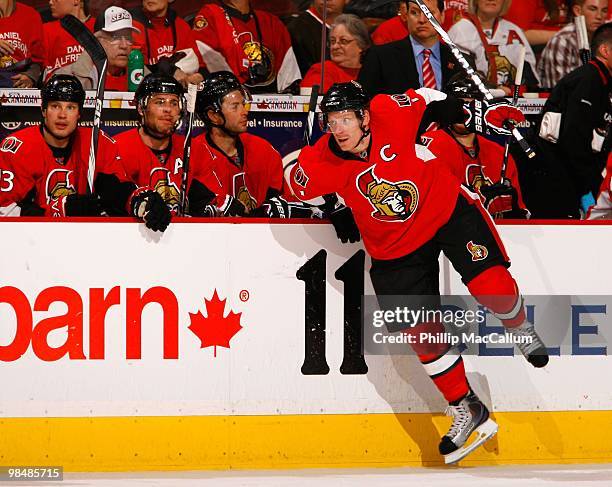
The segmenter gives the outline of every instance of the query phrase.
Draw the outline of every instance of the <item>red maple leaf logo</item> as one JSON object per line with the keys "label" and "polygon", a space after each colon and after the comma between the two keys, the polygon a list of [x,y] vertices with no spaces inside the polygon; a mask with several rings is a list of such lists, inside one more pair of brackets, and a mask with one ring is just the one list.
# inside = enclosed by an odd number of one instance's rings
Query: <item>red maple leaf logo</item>
{"label": "red maple leaf logo", "polygon": [[240,323],[241,313],[235,313],[230,310],[226,317],[224,315],[226,299],[221,300],[218,295],[215,288],[212,298],[209,300],[205,299],[205,309],[208,316],[204,317],[201,312],[193,313],[189,313],[190,317],[190,325],[188,328],[201,340],[201,348],[214,346],[214,357],[216,357],[216,346],[230,348],[229,342],[242,327]]}

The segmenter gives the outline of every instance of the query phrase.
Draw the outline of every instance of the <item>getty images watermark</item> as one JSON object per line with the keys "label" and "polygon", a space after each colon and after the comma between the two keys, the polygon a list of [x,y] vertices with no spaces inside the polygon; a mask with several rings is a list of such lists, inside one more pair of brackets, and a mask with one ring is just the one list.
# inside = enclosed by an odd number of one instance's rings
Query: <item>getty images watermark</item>
{"label": "getty images watermark", "polygon": [[[507,344],[530,343],[533,338],[515,336],[506,331],[502,333],[495,332],[485,335],[478,334],[471,326],[486,323],[487,311],[483,308],[475,310],[451,309],[427,309],[423,306],[419,309],[413,309],[407,306],[397,306],[393,310],[374,310],[372,318],[372,327],[382,329],[373,333],[372,339],[375,344],[395,343],[406,344],[448,344],[455,347],[460,344],[499,343]],[[388,333],[389,328],[402,325],[410,330],[392,334]],[[456,327],[456,331],[442,331],[438,325],[442,325],[445,330],[449,327]]]}
{"label": "getty images watermark", "polygon": [[[516,350],[514,345],[521,343],[528,344],[532,338],[511,333],[495,315],[471,296],[363,296],[363,336],[364,352],[369,355],[400,354],[429,353],[437,353],[451,346],[464,354],[496,356],[512,356]],[[524,296],[524,306],[526,319],[533,324],[547,346],[549,355],[608,355],[609,349],[608,344],[612,338],[612,296],[540,296]],[[498,301],[501,308],[508,305],[509,296],[487,297]]]}

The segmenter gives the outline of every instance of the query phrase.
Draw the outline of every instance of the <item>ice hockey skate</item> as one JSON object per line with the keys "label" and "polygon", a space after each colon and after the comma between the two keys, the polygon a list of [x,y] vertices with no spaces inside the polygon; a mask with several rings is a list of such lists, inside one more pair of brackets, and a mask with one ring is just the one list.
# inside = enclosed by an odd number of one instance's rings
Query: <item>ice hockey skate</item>
{"label": "ice hockey skate", "polygon": [[547,365],[549,358],[545,345],[537,333],[533,324],[526,321],[518,327],[514,328],[508,328],[508,332],[518,339],[515,343],[517,347],[525,357],[530,364],[537,368],[541,368]]}
{"label": "ice hockey skate", "polygon": [[449,405],[445,413],[453,417],[453,422],[447,434],[442,437],[439,447],[439,451],[444,457],[446,465],[458,462],[497,433],[499,425],[489,418],[489,410],[472,391],[456,405]]}

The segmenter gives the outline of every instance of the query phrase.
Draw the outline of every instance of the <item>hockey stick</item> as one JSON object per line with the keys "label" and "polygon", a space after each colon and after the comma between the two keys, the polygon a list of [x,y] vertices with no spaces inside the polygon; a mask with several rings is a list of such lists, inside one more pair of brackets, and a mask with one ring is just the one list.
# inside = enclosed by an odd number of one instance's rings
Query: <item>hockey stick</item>
{"label": "hockey stick", "polygon": [[584,15],[574,17],[574,23],[578,41],[579,54],[583,65],[587,65],[590,60],[590,49],[589,45],[588,36],[585,19]]}
{"label": "hockey stick", "polygon": [[187,101],[188,122],[184,145],[183,156],[183,169],[181,185],[180,206],[179,215],[184,216],[186,211],[187,199],[188,179],[190,163],[191,149],[192,133],[194,117],[195,105],[197,94],[197,85],[189,83],[188,87],[186,103]]}
{"label": "hockey stick", "polygon": [[100,127],[101,117],[104,95],[104,88],[108,61],[107,56],[103,48],[97,39],[82,22],[72,15],[67,15],[60,19],[61,26],[80,44],[91,58],[98,73],[98,82],[96,90],[95,106],[89,156],[87,177],[89,193],[94,193],[94,178],[96,163],[96,157]]}
{"label": "hockey stick", "polygon": [[305,145],[312,145],[313,140],[312,139],[314,128],[314,124],[316,113],[316,108],[318,100],[319,89],[319,85],[313,85],[311,89],[310,99],[309,100],[308,113],[306,121],[306,125],[303,138]]}
{"label": "hockey stick", "polygon": [[325,91],[324,88],[324,80],[325,66],[327,47],[327,0],[323,0],[322,23],[321,46],[321,74],[320,83],[321,91]]}
{"label": "hockey stick", "polygon": [[[490,91],[486,88],[481,79],[477,76],[475,72],[456,45],[431,12],[422,0],[410,0],[417,4],[423,13],[443,40],[451,50],[453,55],[462,66],[472,81],[483,94],[486,100],[490,101],[494,98]],[[512,134],[528,157],[533,158],[535,153],[514,125],[508,122]]]}
{"label": "hockey stick", "polygon": [[[514,81],[512,104],[516,106],[518,102],[520,87],[522,82],[524,65],[526,50],[525,46],[520,45],[519,56],[516,73]],[[505,185],[507,167],[509,156],[509,150],[512,136],[507,136],[504,145],[504,153],[500,176],[500,183]]]}

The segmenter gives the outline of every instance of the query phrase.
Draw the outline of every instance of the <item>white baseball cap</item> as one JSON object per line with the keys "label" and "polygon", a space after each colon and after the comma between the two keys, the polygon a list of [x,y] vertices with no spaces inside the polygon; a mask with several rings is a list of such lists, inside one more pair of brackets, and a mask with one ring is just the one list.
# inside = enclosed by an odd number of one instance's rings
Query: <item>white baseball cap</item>
{"label": "white baseball cap", "polygon": [[107,32],[115,32],[120,30],[129,29],[138,33],[142,32],[138,28],[134,27],[132,21],[132,15],[126,10],[120,7],[112,6],[105,9],[103,13],[97,17],[94,27],[94,32],[102,31]]}

